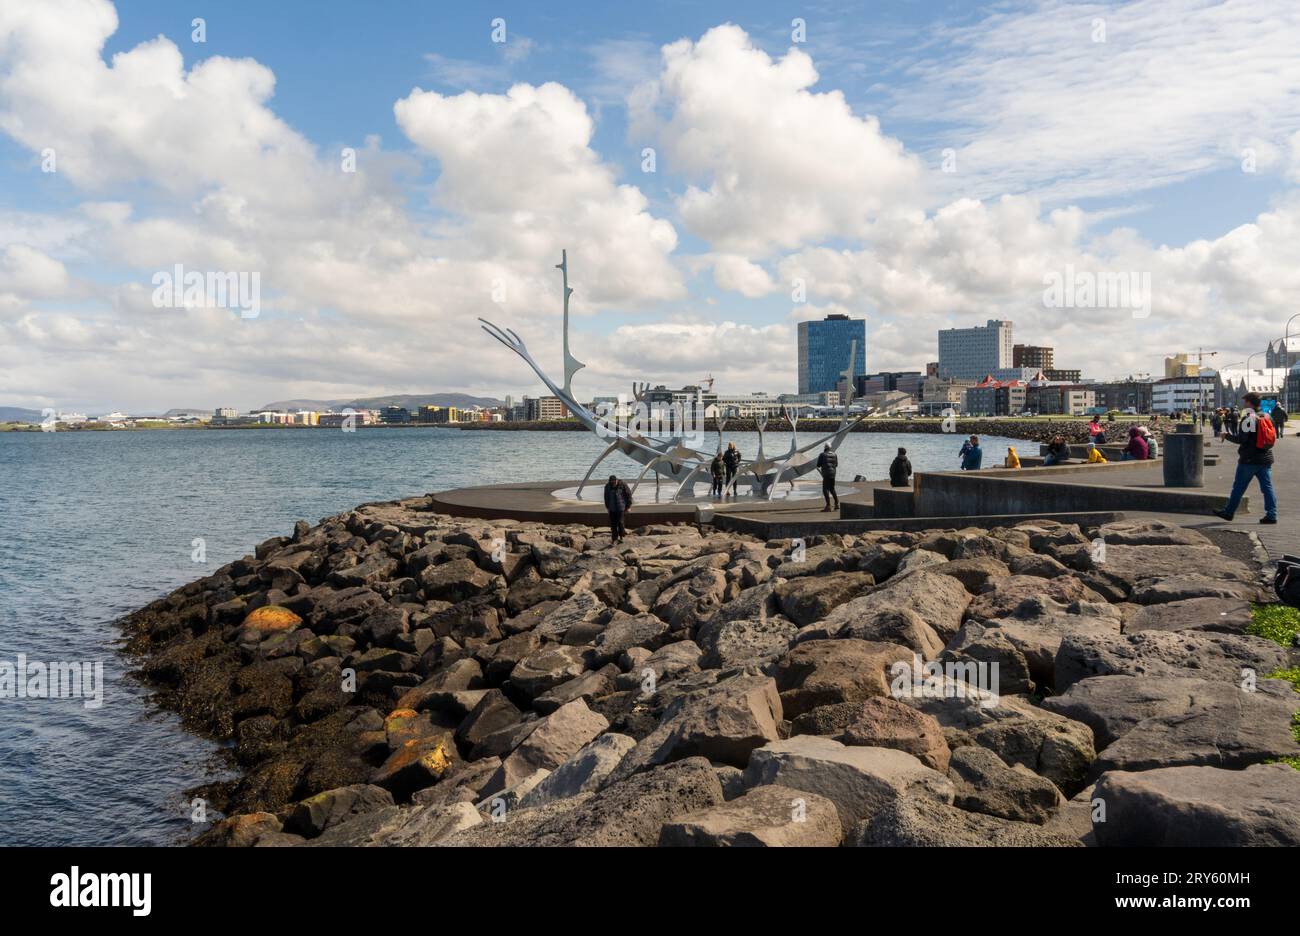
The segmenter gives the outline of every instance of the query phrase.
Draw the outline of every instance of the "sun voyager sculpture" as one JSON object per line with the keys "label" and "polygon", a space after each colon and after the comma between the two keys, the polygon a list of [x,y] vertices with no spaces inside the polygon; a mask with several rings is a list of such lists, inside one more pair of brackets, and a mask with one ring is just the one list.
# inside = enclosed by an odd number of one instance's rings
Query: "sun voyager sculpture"
{"label": "sun voyager sculpture", "polygon": [[[665,431],[653,431],[659,420],[622,422],[617,413],[594,412],[576,401],[571,390],[572,377],[585,366],[571,354],[569,344],[569,302],[574,290],[568,286],[567,251],[563,251],[561,263],[557,265],[563,276],[563,387],[557,386],[531,356],[523,340],[513,331],[479,317],[483,330],[518,355],[579,422],[609,444],[591,465],[576,491],[579,499],[598,465],[617,450],[644,467],[632,486],[634,490],[648,472],[654,472],[657,487],[661,478],[677,484],[672,500],[693,496],[694,484],[708,478],[715,451],[706,451],[687,442],[702,443],[704,420],[702,393],[690,404],[691,412],[680,406]],[[793,407],[783,407],[793,433],[788,451],[778,455],[766,454],[764,435],[766,415],[756,416],[759,444],[757,457],[741,460],[737,477],[749,486],[751,496],[772,498],[781,482],[791,482],[815,469],[818,452],[827,444],[835,451],[846,436],[869,412],[849,421],[849,408],[852,401],[852,370],[857,341],[850,346],[848,368],[842,373],[849,388],[838,428],[801,447],[798,443],[796,414]],[[716,419],[719,452],[724,445],[725,418]],[[633,397],[640,403],[648,385],[633,383]]]}

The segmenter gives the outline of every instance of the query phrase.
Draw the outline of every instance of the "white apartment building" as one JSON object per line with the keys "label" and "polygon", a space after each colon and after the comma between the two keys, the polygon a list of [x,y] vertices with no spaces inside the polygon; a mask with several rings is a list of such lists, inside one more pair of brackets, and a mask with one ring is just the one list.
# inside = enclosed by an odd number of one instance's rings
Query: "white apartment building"
{"label": "white apartment building", "polygon": [[1013,322],[1000,320],[989,320],[985,326],[944,329],[938,331],[939,377],[979,380],[988,374],[1013,368]]}

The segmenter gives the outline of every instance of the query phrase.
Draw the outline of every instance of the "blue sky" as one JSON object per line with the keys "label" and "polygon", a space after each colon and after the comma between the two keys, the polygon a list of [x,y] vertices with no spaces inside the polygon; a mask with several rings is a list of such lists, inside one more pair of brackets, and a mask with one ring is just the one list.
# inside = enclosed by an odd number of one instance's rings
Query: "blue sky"
{"label": "blue sky", "polygon": [[[576,293],[575,344],[589,367],[576,383],[590,393],[618,392],[633,378],[673,383],[713,372],[728,389],[786,391],[793,379],[793,324],[839,310],[868,318],[868,369],[918,368],[933,356],[934,329],[1009,316],[1020,340],[1057,345],[1060,362],[1101,378],[1158,370],[1162,354],[1206,345],[1235,362],[1281,332],[1292,302],[1300,147],[1300,17],[1293,4],[1198,0],[1116,3],[812,3],[493,4],[234,2],[192,11],[158,0],[14,0],[0,19],[0,354],[0,403],[105,409],[436,390],[507,394],[537,389],[476,330],[477,314],[517,325],[545,362],[554,354],[558,248],[569,247]],[[255,269],[263,275],[262,313],[251,321],[218,309],[158,310],[148,302],[151,276],[178,263],[200,270]],[[1151,272],[1155,297],[1149,320],[1115,309],[1044,309],[1041,277],[1068,264],[1079,270]],[[361,153],[354,177],[336,171],[344,146]],[[39,171],[47,143],[61,154],[58,172]],[[510,283],[508,302],[483,302],[494,282]],[[192,16],[205,16],[206,42],[191,42]],[[644,146],[655,147],[656,172],[641,171]],[[794,281],[807,283],[808,302],[791,303]],[[506,43],[492,42],[493,18],[505,20]]]}

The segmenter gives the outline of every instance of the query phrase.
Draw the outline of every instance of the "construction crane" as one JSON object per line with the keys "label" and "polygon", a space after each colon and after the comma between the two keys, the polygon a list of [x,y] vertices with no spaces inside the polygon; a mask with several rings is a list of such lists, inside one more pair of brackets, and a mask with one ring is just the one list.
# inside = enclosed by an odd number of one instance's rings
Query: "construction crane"
{"label": "construction crane", "polygon": [[1199,407],[1202,412],[1206,409],[1205,392],[1205,385],[1201,377],[1200,370],[1204,365],[1205,357],[1213,357],[1218,355],[1219,351],[1207,351],[1203,348],[1199,348],[1193,351],[1175,353],[1174,357],[1189,357],[1194,353],[1196,357]]}

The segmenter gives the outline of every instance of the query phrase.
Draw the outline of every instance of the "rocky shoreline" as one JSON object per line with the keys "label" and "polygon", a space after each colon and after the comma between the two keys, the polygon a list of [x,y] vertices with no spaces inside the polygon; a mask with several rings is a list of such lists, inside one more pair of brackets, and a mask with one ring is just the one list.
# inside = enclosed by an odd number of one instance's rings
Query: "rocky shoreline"
{"label": "rocky shoreline", "polygon": [[459,519],[431,513],[427,497],[365,506],[260,544],[255,552],[129,616],[124,623],[140,674],[189,728],[226,741],[239,776],[195,791],[225,816],[194,841],[201,845],[1300,845],[1300,769],[1296,688],[1300,651],[1249,634],[1251,602],[1271,600],[1255,567],[1228,557],[1200,533],[1156,522],[1117,522],[1095,529],[1031,520],[1011,528],[829,535],[771,542],[682,525],[640,527],[618,546],[592,527]]}

